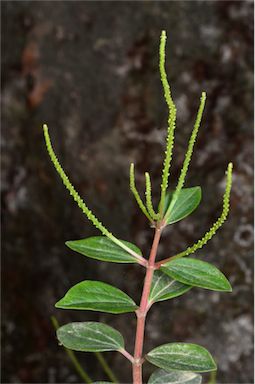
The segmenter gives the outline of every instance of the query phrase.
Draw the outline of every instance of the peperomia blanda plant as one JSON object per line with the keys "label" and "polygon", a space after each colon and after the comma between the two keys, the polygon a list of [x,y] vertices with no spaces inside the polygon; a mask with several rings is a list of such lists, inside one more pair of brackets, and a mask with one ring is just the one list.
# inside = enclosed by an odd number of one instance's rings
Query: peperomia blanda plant
{"label": "peperomia blanda plant", "polygon": [[195,258],[187,257],[206,244],[226,220],[229,210],[229,204],[232,179],[232,163],[229,163],[226,173],[226,186],[223,198],[223,206],[221,215],[204,236],[193,245],[180,253],[156,262],[158,247],[162,232],[165,227],[181,220],[191,214],[199,205],[201,198],[201,187],[184,188],[185,178],[187,173],[205,104],[206,94],[202,92],[198,112],[175,190],[171,192],[168,189],[169,172],[174,142],[174,134],[176,118],[176,107],[173,100],[165,69],[165,56],[166,32],[162,31],[160,43],[159,58],[159,67],[165,98],[169,111],[165,156],[163,167],[160,200],[156,211],[153,206],[151,192],[151,182],[149,173],[145,173],[146,188],[145,203],[140,196],[135,184],[134,163],[130,167],[130,188],[141,210],[147,218],[154,231],[154,238],[148,259],[144,257],[138,247],[126,241],[120,240],[111,233],[96,217],[89,209],[69,180],[58,160],[52,147],[47,126],[43,126],[46,144],[49,155],[64,184],[82,211],[103,235],[75,241],[67,241],[66,245],[71,249],[87,257],[107,262],[124,263],[139,263],[145,270],[145,277],[139,306],[125,293],[119,289],[103,282],[87,280],[81,282],[70,288],[63,298],[56,303],[56,308],[99,311],[115,314],[132,312],[136,314],[137,321],[134,351],[131,355],[125,348],[124,339],[120,332],[105,324],[98,322],[76,322],[64,325],[57,330],[57,337],[60,343],[67,348],[77,351],[95,352],[116,351],[120,353],[129,360],[132,366],[133,384],[143,384],[142,372],[143,364],[147,361],[159,368],[150,377],[148,384],[165,383],[175,383],[198,384],[202,382],[202,377],[199,373],[216,371],[216,365],[211,355],[204,347],[189,343],[168,343],[155,348],[144,355],[143,348],[146,316],[151,307],[157,302],[174,298],[188,292],[193,286],[216,291],[231,292],[231,285],[223,274],[213,265]]}

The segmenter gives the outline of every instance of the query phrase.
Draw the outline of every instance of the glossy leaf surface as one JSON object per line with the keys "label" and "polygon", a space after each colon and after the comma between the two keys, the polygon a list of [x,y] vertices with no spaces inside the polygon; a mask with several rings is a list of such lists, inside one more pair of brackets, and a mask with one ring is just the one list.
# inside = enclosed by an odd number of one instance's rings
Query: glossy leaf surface
{"label": "glossy leaf surface", "polygon": [[77,351],[93,352],[114,351],[124,348],[124,340],[122,336],[118,331],[111,327],[102,323],[96,322],[75,322],[64,325],[57,330],[57,337],[61,345],[69,349]]}
{"label": "glossy leaf surface", "polygon": [[196,373],[192,372],[188,372],[176,371],[168,372],[164,370],[160,369],[158,369],[151,375],[148,384],[201,384],[202,382],[202,376]]}
{"label": "glossy leaf surface", "polygon": [[[71,249],[81,254],[91,258],[103,261],[121,263],[136,263],[137,259],[106,237],[104,236],[96,236],[80,240],[72,241],[67,241],[65,244]],[[131,243],[124,241],[121,242],[129,247],[138,254],[141,255],[141,251],[136,246]]]}
{"label": "glossy leaf surface", "polygon": [[160,269],[165,273],[174,279],[183,283],[186,284],[203,288],[211,290],[231,292],[232,290],[231,286],[229,282],[225,276],[213,265],[203,261],[197,259],[191,258],[184,258],[175,259],[167,263],[162,265]]}
{"label": "glossy leaf surface", "polygon": [[204,348],[200,346],[195,344],[179,343],[171,343],[162,345],[152,350],[146,357],[147,360],[153,364],[168,371],[177,370],[197,372],[206,372],[216,370],[216,365],[210,353]]}
{"label": "glossy leaf surface", "polygon": [[61,300],[56,303],[56,308],[69,309],[90,310],[97,311],[106,312],[115,314],[135,311],[137,307],[134,301],[126,294],[117,288],[105,283],[97,281],[91,281],[87,280],[79,283],[72,287]]}
{"label": "glossy leaf surface", "polygon": [[161,271],[157,270],[154,273],[149,299],[150,302],[156,302],[165,300],[173,298],[179,296],[183,294],[192,288],[191,286],[182,283],[173,279]]}
{"label": "glossy leaf surface", "polygon": [[[167,224],[172,224],[181,220],[191,214],[198,206],[201,200],[202,193],[200,187],[193,187],[191,188],[183,188],[180,192],[177,199],[171,208],[171,209],[166,218]],[[174,193],[169,191],[166,195],[165,212],[166,212],[172,201]]]}

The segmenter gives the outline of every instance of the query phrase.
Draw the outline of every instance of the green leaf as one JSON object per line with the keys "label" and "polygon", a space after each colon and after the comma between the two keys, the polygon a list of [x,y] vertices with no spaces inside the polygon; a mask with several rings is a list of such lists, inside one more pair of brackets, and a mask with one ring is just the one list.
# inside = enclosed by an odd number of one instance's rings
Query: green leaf
{"label": "green leaf", "polygon": [[77,351],[93,352],[116,351],[124,348],[124,340],[121,334],[116,330],[109,326],[102,323],[96,322],[74,322],[65,325],[61,327],[57,330],[57,337],[61,345],[64,345],[64,347]]}
{"label": "green leaf", "polygon": [[192,288],[191,286],[184,284],[173,279],[164,273],[158,270],[157,269],[154,273],[149,299],[150,302],[156,302],[165,300],[173,298],[179,296],[183,294]]}
{"label": "green leaf", "polygon": [[207,372],[212,371],[217,369],[216,365],[210,353],[204,348],[200,346],[195,344],[177,343],[171,343],[162,345],[152,350],[146,357],[147,360],[153,364],[168,371],[175,370],[189,371],[196,372]]}
{"label": "green leaf", "polygon": [[174,279],[183,283],[186,284],[203,288],[211,290],[220,291],[231,292],[232,290],[231,286],[229,282],[223,274],[213,265],[203,261],[197,259],[191,258],[186,258],[182,257],[184,258],[175,259],[167,263],[162,265],[160,269],[165,273]]}
{"label": "green leaf", "polygon": [[93,384],[112,384],[112,382],[100,381],[96,381],[98,382],[93,382]]}
{"label": "green leaf", "polygon": [[126,294],[117,288],[105,283],[97,281],[91,281],[87,280],[79,283],[72,287],[61,300],[54,305],[58,308],[67,309],[89,310],[105,312],[116,314],[121,313],[132,312],[136,310],[137,306],[133,300]]}
{"label": "green leaf", "polygon": [[[68,241],[65,243],[68,247],[77,252],[88,257],[99,260],[103,261],[121,263],[136,263],[137,259],[133,256],[106,237],[102,236],[97,236],[80,240],[72,241]],[[141,251],[134,245],[126,241],[121,242],[127,246],[141,256]]]}
{"label": "green leaf", "polygon": [[167,372],[161,369],[158,369],[151,375],[148,384],[197,384],[201,384],[202,382],[202,376],[198,374],[191,372],[187,372],[177,371]]}
{"label": "green leaf", "polygon": [[200,187],[194,187],[190,188],[184,188],[180,191],[176,201],[172,203],[172,199],[174,195],[173,191],[166,194],[165,207],[165,213],[166,213],[170,205],[173,204],[170,211],[167,215],[166,220],[167,224],[172,224],[181,220],[191,214],[198,206],[201,200],[202,193]]}

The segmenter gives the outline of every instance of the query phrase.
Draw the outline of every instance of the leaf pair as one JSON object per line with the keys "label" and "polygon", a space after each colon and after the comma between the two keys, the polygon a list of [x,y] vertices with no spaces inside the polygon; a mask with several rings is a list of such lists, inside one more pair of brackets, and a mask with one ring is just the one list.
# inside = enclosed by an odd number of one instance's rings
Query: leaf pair
{"label": "leaf pair", "polygon": [[[149,300],[150,303],[170,299],[181,295],[189,290],[193,286],[213,290],[230,292],[232,290],[230,284],[226,278],[217,268],[210,264],[200,260],[189,258],[180,258],[161,265],[160,271],[155,271],[152,284]],[[56,304],[56,307],[89,310],[95,310],[113,313],[122,313],[134,311],[138,308],[133,300],[127,295],[120,290],[109,285],[101,282],[86,281],[78,284],[69,290],[65,297]],[[98,236],[76,241],[71,241],[66,243],[70,248],[80,253],[89,257],[105,261],[124,263],[135,263],[136,259],[105,237]],[[124,242],[137,253],[141,254],[140,250],[131,243]]]}
{"label": "leaf pair", "polygon": [[[117,351],[122,352],[125,346],[123,337],[120,332],[109,326],[98,322],[74,322],[60,327],[57,331],[57,335],[59,342],[69,349],[77,351],[92,352]],[[206,372],[216,370],[216,365],[210,353],[204,348],[195,344],[181,343],[170,343],[158,347],[149,352],[146,356],[146,360],[159,367],[167,371],[181,371]]]}
{"label": "leaf pair", "polygon": [[[64,297],[55,304],[56,308],[67,309],[88,310],[97,311],[115,314],[134,312],[138,307],[134,301],[125,293],[119,289],[103,282],[86,280],[81,282],[70,288]],[[154,275],[149,300],[149,305],[159,301],[167,300],[179,296],[188,291],[192,287],[174,280],[170,277],[160,271],[156,271]]]}
{"label": "leaf pair", "polygon": [[[136,304],[128,295],[117,288],[103,282],[86,280],[79,283],[72,287],[61,300],[56,303],[57,308],[67,309],[88,310],[105,312],[115,314],[133,312],[138,308]],[[106,261],[124,263],[135,263],[136,259],[105,237],[99,236],[76,241],[70,241],[66,243],[70,248],[82,254],[95,259]],[[148,304],[151,305],[156,302],[174,298],[188,291],[191,287],[170,277],[166,274],[160,271],[155,271],[153,278],[151,290]],[[141,254],[140,250],[132,244],[124,242],[130,248],[134,249],[136,253]]]}

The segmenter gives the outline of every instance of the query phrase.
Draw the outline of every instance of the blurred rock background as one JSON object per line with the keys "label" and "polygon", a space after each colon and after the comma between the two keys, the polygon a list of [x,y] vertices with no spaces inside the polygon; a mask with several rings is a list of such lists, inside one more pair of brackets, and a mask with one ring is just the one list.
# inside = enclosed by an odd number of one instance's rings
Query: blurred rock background
{"label": "blurred rock background", "polygon": [[[220,365],[216,383],[253,383],[252,339],[253,327],[253,256],[253,1],[171,1],[167,2],[91,1],[2,1],[2,261],[2,383],[76,383],[80,381],[62,348],[58,346],[49,317],[54,314],[61,323],[77,320],[99,320],[119,329],[125,335],[128,351],[133,351],[135,318],[132,314],[118,316],[86,312],[54,310],[54,304],[72,285],[86,278],[102,280],[118,287],[139,301],[144,271],[139,266],[102,263],[85,258],[67,249],[63,242],[98,234],[72,201],[52,167],[45,149],[41,127],[44,122],[48,123],[56,151],[67,173],[88,204],[105,225],[120,238],[135,242],[147,255],[152,239],[152,233],[129,192],[129,162],[136,162],[138,185],[142,192],[144,185],[143,172],[151,171],[154,196],[158,197],[167,118],[167,110],[163,97],[158,68],[158,50],[160,31],[165,28],[168,34],[167,67],[174,97],[178,108],[176,140],[170,183],[174,187],[198,107],[201,90],[207,90],[208,99],[186,186],[202,185],[203,202],[192,216],[167,229],[160,247],[160,257],[166,257],[184,249],[202,236],[221,213],[221,201],[225,183],[224,174],[229,160],[234,162],[233,192],[231,199],[231,213],[227,222],[214,239],[196,255],[216,264],[229,278],[234,288],[232,295],[196,289],[174,300],[161,303],[152,308],[147,321],[145,351],[168,341],[183,341],[200,343],[211,351]],[[106,353],[105,357],[123,384],[131,381],[129,362],[116,353]],[[106,379],[94,356],[90,354],[76,354],[93,379]],[[154,367],[146,363],[144,378],[148,378]]]}

